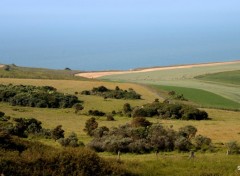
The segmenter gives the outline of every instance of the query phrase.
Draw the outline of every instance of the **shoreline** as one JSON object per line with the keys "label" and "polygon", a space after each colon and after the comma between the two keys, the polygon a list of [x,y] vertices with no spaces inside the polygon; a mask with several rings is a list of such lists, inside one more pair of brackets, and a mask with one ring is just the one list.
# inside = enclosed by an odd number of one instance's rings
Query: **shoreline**
{"label": "shoreline", "polygon": [[191,64],[181,65],[163,66],[147,68],[139,68],[131,70],[123,71],[95,71],[79,73],[75,74],[75,76],[79,76],[87,78],[92,78],[92,79],[110,75],[120,74],[137,73],[147,72],[163,70],[169,70],[187,68],[200,67],[209,66],[226,65],[231,64],[240,63],[240,60],[234,60],[236,61],[220,62],[211,62],[207,63]]}

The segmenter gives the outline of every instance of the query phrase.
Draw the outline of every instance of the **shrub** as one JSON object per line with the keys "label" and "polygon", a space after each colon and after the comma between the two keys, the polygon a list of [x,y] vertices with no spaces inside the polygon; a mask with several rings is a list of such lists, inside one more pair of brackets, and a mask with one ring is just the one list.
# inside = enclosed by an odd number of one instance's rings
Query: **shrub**
{"label": "shrub", "polygon": [[97,110],[89,110],[88,113],[89,115],[96,116],[103,116],[106,114],[104,112]]}
{"label": "shrub", "polygon": [[62,129],[62,125],[59,125],[51,131],[51,136],[55,141],[61,138],[64,138],[64,130]]}
{"label": "shrub", "polygon": [[0,117],[2,117],[6,114],[5,113],[0,111]]}
{"label": "shrub", "polygon": [[190,149],[192,146],[192,145],[188,139],[185,137],[181,136],[179,137],[178,137],[174,143],[175,147],[175,149],[177,149],[179,151],[190,151]]}
{"label": "shrub", "polygon": [[84,131],[88,133],[87,134],[90,136],[93,136],[95,128],[96,130],[98,126],[98,123],[97,123],[95,118],[93,117],[91,118],[86,121]]}
{"label": "shrub", "polygon": [[152,125],[152,123],[147,120],[145,119],[147,118],[141,117],[136,117],[132,119],[131,125],[134,127],[146,127]]}
{"label": "shrub", "polygon": [[237,143],[236,141],[232,141],[230,142],[229,142],[225,144],[228,150],[228,153],[231,154],[239,154],[240,152],[240,147]]}
{"label": "shrub", "polygon": [[34,107],[47,108],[45,107],[52,108],[70,108],[75,104],[80,102],[76,96],[72,95],[66,95],[62,93],[57,92],[55,88],[50,86],[46,86],[38,87],[34,86],[14,85],[16,86],[12,85],[8,84],[10,85],[0,85],[0,101],[7,102],[14,106],[18,105],[21,106],[27,106]]}
{"label": "shrub", "polygon": [[132,89],[126,90],[124,90],[120,89],[117,85],[116,88],[113,90],[111,90],[107,88],[104,86],[98,86],[100,87],[95,87],[91,90],[85,90],[81,92],[81,94],[86,95],[96,95],[104,97],[104,99],[110,98],[119,99],[141,99],[141,95],[137,93]]}
{"label": "shrub", "polygon": [[195,126],[188,125],[179,129],[179,134],[184,137],[185,137],[190,140],[191,138],[195,137],[195,136],[197,132],[197,128],[193,127]]}
{"label": "shrub", "polygon": [[72,132],[69,136],[68,138],[60,138],[58,141],[62,146],[67,147],[67,146],[74,147],[84,146],[85,145],[81,142],[78,142],[78,139],[76,133]]}
{"label": "shrub", "polygon": [[83,105],[79,103],[76,103],[74,106],[75,112],[76,114],[80,111],[84,109]]}
{"label": "shrub", "polygon": [[107,121],[114,121],[115,120],[113,116],[114,115],[108,114],[107,117]]}
{"label": "shrub", "polygon": [[205,151],[211,148],[211,139],[207,137],[205,137],[201,135],[197,135],[194,139],[194,143],[193,143],[195,147],[196,150],[200,150]]}
{"label": "shrub", "polygon": [[58,176],[71,175],[97,176],[114,175],[124,175],[129,176],[134,175],[129,172],[125,170],[123,166],[115,161],[111,160],[110,161],[106,161],[101,158],[94,152],[90,150],[82,148],[68,148],[62,151],[57,150],[52,148],[46,147],[42,145],[41,148],[47,148],[42,151],[39,151],[40,145],[37,151],[35,145],[31,144],[33,147],[31,150],[33,155],[30,154],[26,157],[16,157],[0,158],[0,170],[4,172],[5,175],[15,175],[22,176],[29,175],[33,176],[46,175]]}

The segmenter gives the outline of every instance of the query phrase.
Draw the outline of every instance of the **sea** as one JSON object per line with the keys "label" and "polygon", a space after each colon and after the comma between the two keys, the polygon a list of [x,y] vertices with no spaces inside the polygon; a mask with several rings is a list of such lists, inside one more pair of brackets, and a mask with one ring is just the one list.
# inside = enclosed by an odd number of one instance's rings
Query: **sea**
{"label": "sea", "polygon": [[98,1],[84,1],[82,0],[69,2],[65,1],[48,1],[44,0],[40,2],[27,0],[19,1],[15,0],[7,1],[4,0],[0,2],[0,64],[14,64],[19,66],[36,67],[58,69],[70,68],[74,70],[92,71],[95,70],[127,70],[142,67],[167,66],[171,65],[228,61],[240,59],[240,5],[239,1],[232,0],[228,1],[215,0],[211,1],[204,0],[200,2],[183,0],[169,1],[156,1],[152,0],[146,1],[141,0],[121,1],[110,1],[106,0]]}

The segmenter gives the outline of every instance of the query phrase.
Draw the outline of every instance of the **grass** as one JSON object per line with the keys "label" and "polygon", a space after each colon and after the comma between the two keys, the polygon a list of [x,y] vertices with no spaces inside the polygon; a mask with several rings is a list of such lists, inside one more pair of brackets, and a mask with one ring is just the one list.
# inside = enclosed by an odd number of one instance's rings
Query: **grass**
{"label": "grass", "polygon": [[238,71],[233,71],[223,72],[211,74],[202,75],[195,77],[198,79],[206,81],[211,81],[220,83],[224,83],[231,84],[240,85],[240,70],[236,70]]}
{"label": "grass", "polygon": [[[234,176],[238,174],[236,169],[239,164],[239,156],[226,156],[225,153],[224,143],[231,141],[236,141],[240,142],[240,131],[239,127],[240,121],[240,112],[212,109],[203,109],[207,111],[211,120],[203,121],[164,120],[153,117],[148,120],[154,123],[160,123],[167,127],[173,126],[175,130],[187,125],[193,125],[198,129],[198,133],[211,138],[215,144],[217,144],[222,148],[216,153],[196,153],[196,157],[193,161],[188,159],[188,153],[167,152],[159,154],[158,160],[154,153],[141,155],[131,154],[121,154],[121,160],[127,169],[132,171],[137,174],[142,175],[152,175],[195,176],[203,176],[216,175],[227,176],[231,175]],[[119,100],[109,99],[105,100],[101,97],[95,96],[78,95],[79,99],[84,100],[84,109],[80,115],[75,114],[73,109],[48,109],[12,106],[6,103],[0,103],[0,111],[5,112],[7,116],[18,117],[35,118],[43,122],[43,127],[52,129],[58,125],[62,125],[65,132],[65,137],[74,131],[78,136],[79,140],[87,144],[92,138],[86,135],[84,131],[85,121],[91,117],[84,115],[90,109],[96,109],[108,112],[115,110],[121,110],[126,100]],[[55,87],[61,92],[73,94],[84,90],[88,90],[98,86],[103,85],[113,90],[117,86],[123,89],[132,88],[144,96],[142,100],[133,100],[127,101],[133,106],[141,105],[150,102],[159,97],[157,92],[148,87],[136,84],[126,83],[120,83],[97,81],[60,80],[26,79],[21,79],[1,78],[0,81],[3,84],[17,84],[42,86],[47,85]],[[131,122],[131,118],[115,116],[115,121],[107,121],[105,116],[97,119],[99,126],[115,127]],[[58,148],[62,148],[56,141],[45,139],[39,139],[43,143]],[[201,90],[178,88],[182,90],[196,94],[202,93],[202,96],[209,96],[210,92],[205,94]],[[99,155],[107,159],[110,158],[117,159],[116,155],[108,153],[99,153]],[[160,87],[162,92],[163,87]]]}
{"label": "grass", "polygon": [[169,86],[158,85],[154,85],[153,87],[160,90],[162,89],[168,91],[174,91],[178,94],[183,94],[185,98],[193,102],[198,104],[203,107],[219,108],[228,109],[240,109],[240,104],[231,100],[230,100],[218,95],[211,92],[199,89],[183,87]]}
{"label": "grass", "polygon": [[196,76],[216,73],[230,71],[234,71],[239,70],[240,66],[240,62],[235,64],[223,65],[213,66],[199,67],[179,69],[165,70],[155,71],[142,73],[138,73],[126,74],[106,76],[101,78],[102,79],[113,81],[130,82],[145,84],[171,86],[181,87],[185,87],[204,90],[221,96],[227,99],[240,103],[240,95],[239,86],[235,84],[236,85],[230,84],[221,84],[214,82],[200,80],[195,78]]}
{"label": "grass", "polygon": [[77,73],[79,73],[79,71],[65,70],[57,70],[41,68],[37,68],[21,67],[13,65],[9,65],[11,70],[7,71],[3,68],[5,67],[1,67],[0,70],[0,78],[15,78],[34,79],[52,79],[71,80],[86,80],[86,78],[79,77],[73,76]]}
{"label": "grass", "polygon": [[[173,152],[169,153],[165,153],[159,154],[158,159],[154,153],[150,154],[139,155],[129,154],[122,154],[121,159],[127,168],[138,174],[145,176],[154,176],[152,175],[164,176],[168,175],[175,176],[236,176],[240,174],[237,170],[237,166],[239,166],[239,156],[226,156],[225,152],[219,153],[196,153],[196,158],[192,160],[188,159],[188,153],[182,153]],[[102,153],[101,156],[105,158],[116,158],[116,156],[106,153]]]}

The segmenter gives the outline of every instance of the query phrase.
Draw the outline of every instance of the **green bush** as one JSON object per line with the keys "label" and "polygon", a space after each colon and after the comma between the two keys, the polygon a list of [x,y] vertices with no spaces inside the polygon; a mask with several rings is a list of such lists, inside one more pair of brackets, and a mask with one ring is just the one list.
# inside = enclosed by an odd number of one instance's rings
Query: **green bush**
{"label": "green bush", "polygon": [[62,125],[59,125],[51,131],[51,136],[55,141],[61,138],[64,138],[64,130],[62,129]]}
{"label": "green bush", "polygon": [[83,146],[85,145],[81,142],[79,142],[77,137],[76,133],[72,132],[67,138],[62,138],[58,139],[58,141],[62,146],[67,147],[67,146],[72,147],[76,147]]}
{"label": "green bush", "polygon": [[133,108],[132,113],[132,117],[149,117],[158,116],[159,118],[168,119],[174,119],[193,120],[206,120],[208,119],[208,115],[207,112],[203,111],[200,110],[194,107],[188,105],[178,104],[174,104],[162,103],[154,101],[153,103],[146,104],[141,107],[137,107]]}
{"label": "green bush", "polygon": [[38,87],[34,86],[14,85],[8,84],[10,85],[0,85],[0,101],[7,102],[14,106],[18,105],[21,106],[26,106],[44,108],[48,107],[49,108],[70,108],[75,104],[80,102],[76,96],[72,95],[65,95],[62,93],[57,92],[55,88],[50,86],[46,86]]}
{"label": "green bush", "polygon": [[98,126],[98,123],[97,123],[95,118],[93,117],[91,118],[86,121],[84,131],[88,133],[87,134],[90,136],[93,136],[95,128],[96,130]]}
{"label": "green bush", "polygon": [[195,137],[193,135],[195,132],[193,127],[190,128],[189,126],[184,127],[178,131],[174,131],[173,129],[165,128],[159,124],[153,124],[155,125],[148,126],[142,125],[145,127],[134,127],[130,125],[124,125],[110,129],[105,131],[97,128],[93,136],[93,140],[88,144],[89,147],[99,152],[103,152],[104,151],[116,153],[119,151],[123,152],[142,153],[147,153],[153,151],[171,151],[175,150],[182,151],[189,151],[193,149],[205,151],[211,147],[211,140],[208,138],[199,136]]}
{"label": "green bush", "polygon": [[81,92],[81,94],[86,95],[95,95],[104,97],[105,99],[109,98],[118,99],[141,99],[141,95],[137,93],[132,89],[126,90],[124,90],[120,89],[117,85],[116,88],[113,90],[109,89],[103,86],[98,86],[100,87],[95,87],[91,90],[85,90]]}

